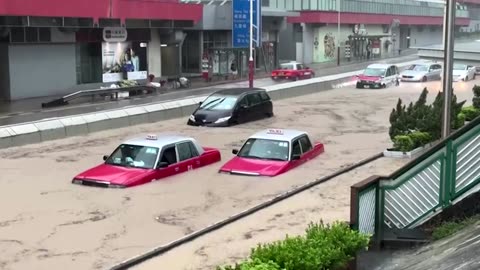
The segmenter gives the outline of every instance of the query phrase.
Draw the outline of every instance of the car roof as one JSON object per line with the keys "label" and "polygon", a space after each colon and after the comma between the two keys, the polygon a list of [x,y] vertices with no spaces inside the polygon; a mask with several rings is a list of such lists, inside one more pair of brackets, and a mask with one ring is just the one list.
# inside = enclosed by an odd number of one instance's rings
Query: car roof
{"label": "car roof", "polygon": [[239,96],[245,93],[253,92],[257,92],[261,91],[265,92],[265,89],[259,88],[230,88],[226,89],[222,89],[215,92],[213,94],[229,95],[234,96]]}
{"label": "car roof", "polygon": [[[156,147],[160,149],[167,145],[173,144],[184,141],[192,141],[200,154],[203,153],[203,149],[194,138],[187,136],[175,134],[160,133],[162,134],[152,134],[146,135],[142,137],[138,137],[127,140],[122,143],[124,144],[137,145],[151,147]],[[151,139],[147,138],[151,136]]]}
{"label": "car roof", "polygon": [[303,64],[300,62],[295,61],[291,61],[289,62],[284,62],[279,64]]}
{"label": "car roof", "polygon": [[370,68],[387,68],[391,66],[394,66],[394,64],[393,64],[377,63],[376,64],[372,64],[367,67]]}
{"label": "car roof", "polygon": [[249,137],[252,138],[261,139],[278,140],[282,140],[291,142],[294,139],[302,135],[306,134],[308,135],[306,132],[292,129],[267,129],[260,131]]}

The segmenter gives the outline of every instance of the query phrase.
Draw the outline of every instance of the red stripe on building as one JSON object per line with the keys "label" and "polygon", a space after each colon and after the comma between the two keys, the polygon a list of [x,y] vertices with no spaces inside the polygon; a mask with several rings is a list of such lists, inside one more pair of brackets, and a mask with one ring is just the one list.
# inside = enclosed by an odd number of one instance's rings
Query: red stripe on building
{"label": "red stripe on building", "polygon": [[139,19],[178,20],[188,20],[196,22],[202,18],[203,12],[203,6],[198,4],[182,4],[177,0],[78,0],[0,0],[0,16],[29,16],[52,17],[68,17],[91,18],[95,20],[102,18]]}
{"label": "red stripe on building", "polygon": [[178,0],[113,0],[114,5],[113,8],[113,17],[124,19],[151,19],[174,20],[192,20],[196,22],[202,19],[203,13],[203,5],[199,4],[184,4],[178,3]]}
{"label": "red stripe on building", "polygon": [[[393,19],[398,19],[402,25],[443,25],[443,17],[421,16],[413,16],[395,15],[379,14],[357,13],[341,12],[340,22],[343,24],[391,24]],[[310,11],[301,12],[299,17],[290,17],[287,19],[289,23],[327,23],[336,24],[338,21],[338,12]],[[470,19],[468,18],[456,18],[456,25],[469,25]]]}

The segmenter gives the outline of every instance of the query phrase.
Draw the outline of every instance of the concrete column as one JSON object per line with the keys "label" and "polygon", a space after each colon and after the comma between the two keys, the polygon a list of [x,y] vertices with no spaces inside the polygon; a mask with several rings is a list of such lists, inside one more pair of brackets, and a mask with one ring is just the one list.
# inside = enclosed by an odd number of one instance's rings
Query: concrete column
{"label": "concrete column", "polygon": [[311,24],[306,24],[302,23],[302,29],[303,42],[302,47],[303,55],[303,59],[302,63],[309,64],[313,62],[313,51],[314,29]]}
{"label": "concrete column", "polygon": [[161,64],[161,44],[159,30],[157,29],[151,29],[151,40],[148,45],[147,48],[148,68],[148,72],[149,74],[153,74],[157,77],[161,77],[162,75]]}
{"label": "concrete column", "polygon": [[199,71],[197,72],[201,73],[202,69],[202,63],[204,51],[204,31],[200,31],[199,34],[199,61],[200,65],[199,66]]}

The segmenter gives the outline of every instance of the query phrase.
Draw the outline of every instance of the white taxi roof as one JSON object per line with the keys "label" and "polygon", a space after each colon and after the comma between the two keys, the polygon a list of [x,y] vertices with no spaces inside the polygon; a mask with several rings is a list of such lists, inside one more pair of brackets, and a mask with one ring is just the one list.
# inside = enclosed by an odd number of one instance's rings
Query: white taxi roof
{"label": "white taxi roof", "polygon": [[162,134],[147,134],[142,137],[138,137],[127,140],[122,143],[124,144],[137,145],[151,147],[156,147],[162,149],[164,146],[173,144],[186,141],[192,141],[195,146],[199,154],[203,154],[204,150],[194,138],[187,136],[175,134],[168,134],[164,133]]}
{"label": "white taxi roof", "polygon": [[306,132],[297,130],[289,129],[275,129],[271,128],[273,129],[266,129],[258,132],[251,136],[249,137],[252,138],[258,139],[279,140],[287,141],[291,142],[291,141],[299,136],[306,134],[308,135]]}
{"label": "white taxi roof", "polygon": [[367,67],[368,68],[386,68],[384,69],[391,67],[389,66],[393,66],[394,64],[378,63],[374,64],[372,64]]}

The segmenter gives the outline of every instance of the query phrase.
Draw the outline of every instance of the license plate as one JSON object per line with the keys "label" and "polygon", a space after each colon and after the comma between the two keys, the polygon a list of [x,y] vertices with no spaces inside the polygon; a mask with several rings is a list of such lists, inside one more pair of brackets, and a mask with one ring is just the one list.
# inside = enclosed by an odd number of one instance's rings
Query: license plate
{"label": "license plate", "polygon": [[305,72],[304,75],[310,75],[310,72]]}
{"label": "license plate", "polygon": [[279,73],[280,76],[284,75],[284,73]]}
{"label": "license plate", "polygon": [[370,85],[364,85],[364,88],[370,88]]}

